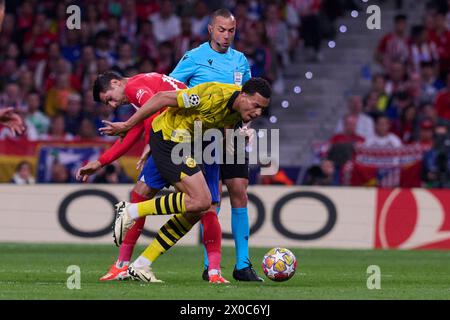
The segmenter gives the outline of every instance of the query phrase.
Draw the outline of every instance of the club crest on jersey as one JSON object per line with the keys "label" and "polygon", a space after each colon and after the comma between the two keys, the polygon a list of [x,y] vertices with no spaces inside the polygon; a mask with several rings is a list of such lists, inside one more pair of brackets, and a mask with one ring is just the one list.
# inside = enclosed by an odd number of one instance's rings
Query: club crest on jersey
{"label": "club crest on jersey", "polygon": [[187,157],[185,160],[185,164],[190,168],[194,168],[196,165],[196,161],[191,157]]}

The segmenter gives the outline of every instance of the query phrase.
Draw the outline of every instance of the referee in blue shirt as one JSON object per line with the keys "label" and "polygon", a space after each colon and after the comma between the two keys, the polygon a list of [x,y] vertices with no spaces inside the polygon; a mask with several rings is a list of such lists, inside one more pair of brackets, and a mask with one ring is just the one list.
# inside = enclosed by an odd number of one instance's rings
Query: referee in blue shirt
{"label": "referee in blue shirt", "polygon": [[[230,11],[226,9],[219,9],[212,14],[208,29],[210,36],[210,41],[202,44],[198,47],[187,52],[180,61],[170,76],[192,87],[202,83],[214,81],[224,83],[242,85],[251,78],[251,74],[248,62],[244,54],[231,48],[236,29],[236,20]],[[249,236],[249,222],[247,204],[248,164],[214,164],[210,165],[204,164],[204,168],[207,182],[210,189],[213,203],[220,204],[219,183],[220,175],[229,192],[232,209],[231,223],[236,253],[236,262],[233,274],[234,279],[241,281],[264,281],[255,272],[250,262],[248,242]],[[203,274],[203,279],[208,281],[208,259],[205,251],[205,270]]]}

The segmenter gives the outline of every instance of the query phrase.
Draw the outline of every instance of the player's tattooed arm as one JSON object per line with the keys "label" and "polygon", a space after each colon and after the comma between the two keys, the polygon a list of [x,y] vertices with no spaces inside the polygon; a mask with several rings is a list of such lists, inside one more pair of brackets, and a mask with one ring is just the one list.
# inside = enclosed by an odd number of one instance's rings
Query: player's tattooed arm
{"label": "player's tattooed arm", "polygon": [[111,135],[119,135],[124,133],[130,130],[134,126],[157,112],[164,107],[178,107],[177,98],[177,91],[163,91],[157,93],[140,108],[136,112],[136,113],[125,122],[111,122],[106,120],[102,121],[105,126],[99,129],[102,134]]}

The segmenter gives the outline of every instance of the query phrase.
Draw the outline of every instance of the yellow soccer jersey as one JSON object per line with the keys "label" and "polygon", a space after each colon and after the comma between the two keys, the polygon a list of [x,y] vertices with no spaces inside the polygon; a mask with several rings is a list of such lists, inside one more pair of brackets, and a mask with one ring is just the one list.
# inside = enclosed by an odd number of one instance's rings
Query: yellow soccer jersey
{"label": "yellow soccer jersey", "polygon": [[155,132],[162,130],[163,136],[165,140],[171,140],[175,142],[187,142],[193,135],[195,121],[201,121],[203,130],[214,128],[221,128],[232,125],[241,120],[240,114],[231,108],[241,89],[241,86],[230,84],[225,84],[214,82],[207,82],[188,89],[179,90],[177,94],[178,107],[170,107],[160,115],[153,120],[152,127]]}

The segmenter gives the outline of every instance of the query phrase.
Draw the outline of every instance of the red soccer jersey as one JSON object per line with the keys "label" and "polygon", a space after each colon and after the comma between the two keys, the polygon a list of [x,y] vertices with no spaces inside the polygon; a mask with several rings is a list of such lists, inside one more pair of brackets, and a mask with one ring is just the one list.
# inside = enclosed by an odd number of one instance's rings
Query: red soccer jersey
{"label": "red soccer jersey", "polygon": [[[187,88],[185,84],[169,76],[157,73],[147,73],[145,74],[139,74],[129,79],[125,89],[125,94],[128,100],[136,109],[142,107],[155,93],[162,91],[172,91]],[[119,139],[106,151],[100,156],[99,161],[103,166],[116,160],[128,151],[140,138],[144,132],[145,141],[148,145],[152,121],[157,116],[165,110],[163,109],[132,128],[123,139]]]}

